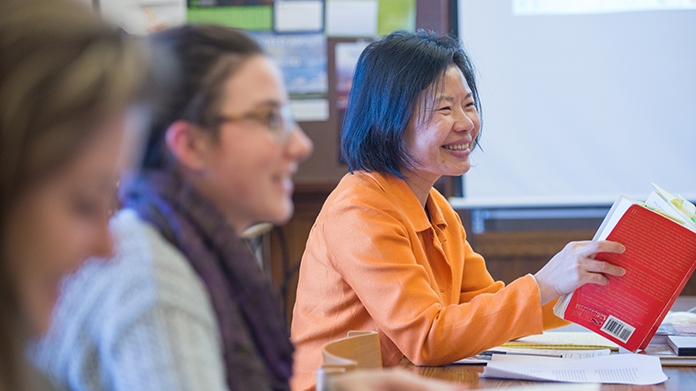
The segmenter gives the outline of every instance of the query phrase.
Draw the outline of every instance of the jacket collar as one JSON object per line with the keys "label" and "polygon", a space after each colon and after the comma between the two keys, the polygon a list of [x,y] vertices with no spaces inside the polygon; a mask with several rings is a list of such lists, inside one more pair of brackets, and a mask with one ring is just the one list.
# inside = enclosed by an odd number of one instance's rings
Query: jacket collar
{"label": "jacket collar", "polygon": [[406,216],[408,216],[416,231],[419,232],[425,231],[433,226],[444,229],[447,225],[441,209],[435,200],[436,197],[442,197],[436,189],[432,188],[426,202],[426,207],[430,215],[430,221],[425,210],[421,205],[418,199],[408,185],[405,180],[389,174],[385,174],[374,172],[361,172],[363,171],[354,173],[358,175],[364,175],[375,181],[385,192],[403,211]]}

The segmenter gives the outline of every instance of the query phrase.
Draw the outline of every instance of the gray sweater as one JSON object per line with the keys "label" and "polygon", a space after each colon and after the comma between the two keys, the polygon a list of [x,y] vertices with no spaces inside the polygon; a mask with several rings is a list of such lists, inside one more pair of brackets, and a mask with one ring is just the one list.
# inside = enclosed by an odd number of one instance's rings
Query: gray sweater
{"label": "gray sweater", "polygon": [[79,390],[150,391],[202,390],[209,391],[227,390],[219,331],[209,296],[203,283],[180,252],[170,244],[150,225],[141,221],[133,210],[123,210],[111,220],[111,228],[116,246],[116,255],[110,260],[96,259],[89,260],[75,273],[65,279],[58,305],[54,311],[52,327],[44,338],[32,344],[29,350],[30,359],[61,389]]}

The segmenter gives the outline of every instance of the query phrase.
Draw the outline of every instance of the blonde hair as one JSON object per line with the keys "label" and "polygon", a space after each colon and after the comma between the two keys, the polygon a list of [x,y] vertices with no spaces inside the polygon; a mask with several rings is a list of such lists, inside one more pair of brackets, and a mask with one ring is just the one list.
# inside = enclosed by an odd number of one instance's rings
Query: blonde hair
{"label": "blonde hair", "polygon": [[[99,128],[99,122],[111,116],[125,111],[142,93],[148,66],[146,57],[140,43],[103,21],[88,7],[71,0],[1,0],[0,9],[0,230],[4,234],[7,213],[22,190],[47,176],[70,160],[88,144]],[[21,315],[16,303],[12,278],[8,273],[8,262],[5,249],[0,248],[0,391],[26,389],[21,366],[24,337],[21,333]]]}

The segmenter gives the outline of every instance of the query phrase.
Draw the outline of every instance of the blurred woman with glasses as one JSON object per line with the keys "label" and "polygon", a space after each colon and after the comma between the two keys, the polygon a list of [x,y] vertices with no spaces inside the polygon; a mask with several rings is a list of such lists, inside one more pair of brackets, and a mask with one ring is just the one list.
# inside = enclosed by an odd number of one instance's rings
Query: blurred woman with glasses
{"label": "blurred woman with glasses", "polygon": [[240,236],[249,227],[260,222],[284,223],[292,214],[292,176],[313,148],[311,142],[291,118],[286,107],[288,99],[280,71],[253,40],[236,31],[218,26],[186,26],[163,31],[150,38],[157,52],[169,52],[177,65],[179,81],[155,115],[140,174],[122,186],[121,201],[125,207],[110,221],[118,250],[113,260],[92,259],[66,282],[51,331],[30,352],[37,366],[47,372],[57,385],[66,389],[151,390],[284,390],[291,373],[292,348],[278,299]]}

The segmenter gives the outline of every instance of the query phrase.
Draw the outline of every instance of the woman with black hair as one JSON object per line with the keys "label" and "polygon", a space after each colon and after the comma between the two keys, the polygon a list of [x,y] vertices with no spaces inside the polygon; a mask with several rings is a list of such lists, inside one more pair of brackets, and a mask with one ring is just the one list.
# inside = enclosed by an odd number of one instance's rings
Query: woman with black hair
{"label": "woman with black hair", "polygon": [[471,168],[470,156],[480,137],[480,104],[471,61],[456,39],[420,31],[415,33],[398,31],[369,45],[360,56],[348,101],[341,139],[342,153],[351,170],[327,199],[310,234],[302,260],[291,334],[296,347],[296,370],[292,382],[293,390],[312,389],[315,369],[321,361],[320,346],[345,335],[349,330],[377,330],[380,337],[384,365],[397,365],[404,356],[417,365],[444,365],[516,338],[567,324],[552,314],[554,299],[586,283],[607,284],[606,274],[623,275],[624,269],[592,259],[596,252],[623,252],[623,245],[608,241],[570,243],[534,275],[523,276],[507,286],[491,277],[481,256],[469,246],[459,216],[433,185],[442,175],[461,176]]}

